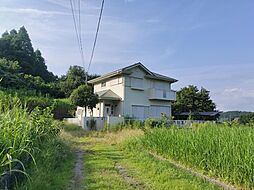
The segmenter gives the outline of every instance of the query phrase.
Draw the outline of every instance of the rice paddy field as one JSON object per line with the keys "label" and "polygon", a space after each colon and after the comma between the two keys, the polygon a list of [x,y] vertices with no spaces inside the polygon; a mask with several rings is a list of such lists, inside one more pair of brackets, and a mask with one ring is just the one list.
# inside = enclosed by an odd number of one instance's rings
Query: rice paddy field
{"label": "rice paddy field", "polygon": [[145,148],[150,151],[158,154],[170,159],[174,160],[201,171],[211,176],[218,178],[242,188],[249,189],[253,189],[254,185],[254,127],[234,125],[230,127],[226,125],[220,124],[204,123],[191,128],[179,128],[175,127],[167,128],[160,128],[148,130],[140,140]]}

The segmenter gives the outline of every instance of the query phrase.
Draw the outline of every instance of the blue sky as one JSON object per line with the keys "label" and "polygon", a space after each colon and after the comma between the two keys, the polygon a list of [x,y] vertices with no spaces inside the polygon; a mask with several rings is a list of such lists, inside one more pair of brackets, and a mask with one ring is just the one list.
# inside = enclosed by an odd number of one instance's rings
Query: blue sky
{"label": "blue sky", "polygon": [[[136,62],[141,62],[151,70],[180,80],[172,86],[177,90],[187,85],[191,84],[204,87],[211,91],[211,98],[216,102],[218,110],[245,110],[254,111],[254,26],[253,22],[254,14],[254,0],[234,0],[228,1],[208,0],[105,0],[105,6],[93,64],[91,66],[90,73],[102,74]],[[69,0],[28,0],[24,1],[16,0],[1,0],[0,7],[0,32],[2,33],[7,30],[16,29],[23,25],[27,28],[33,43],[34,48],[39,48],[46,60],[48,69],[58,75],[65,74],[70,65],[78,65],[82,66],[75,35]],[[82,0],[82,35],[85,48],[86,66],[90,55],[98,17],[101,0]]]}

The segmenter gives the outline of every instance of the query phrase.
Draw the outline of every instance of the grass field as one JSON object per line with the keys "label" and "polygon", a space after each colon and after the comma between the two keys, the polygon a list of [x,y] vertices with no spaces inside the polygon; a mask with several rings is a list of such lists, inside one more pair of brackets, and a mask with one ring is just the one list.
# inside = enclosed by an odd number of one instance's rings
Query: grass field
{"label": "grass field", "polygon": [[[47,189],[85,189],[89,190],[102,189],[186,189],[222,189],[212,183],[206,181],[202,178],[194,176],[190,173],[177,167],[166,159],[161,159],[150,154],[152,152],[175,161],[190,168],[195,171],[214,177],[226,182],[236,183],[229,178],[224,178],[227,174],[226,171],[232,170],[239,165],[234,163],[242,163],[243,159],[247,163],[241,167],[251,167],[252,151],[248,149],[252,146],[253,135],[252,134],[253,129],[248,127],[242,128],[232,128],[207,125],[196,127],[192,129],[163,128],[146,130],[134,129],[130,129],[114,130],[114,132],[86,132],[79,127],[72,125],[66,125],[62,131],[60,136],[61,142],[61,148],[51,153],[52,160],[46,160],[38,163],[39,170],[32,175],[31,183],[23,185],[21,189],[26,189],[26,187],[31,187],[28,189],[43,189],[47,180]],[[77,163],[77,152],[82,152],[80,171],[82,174],[78,182],[75,179],[75,161]],[[213,171],[214,166],[219,166],[227,169],[219,174]],[[251,183],[241,184],[243,189],[252,189]],[[248,178],[242,177],[244,183],[252,180],[251,176]],[[249,172],[250,170],[234,170],[238,172]],[[247,175],[234,172],[231,175]],[[47,163],[53,163],[47,167],[43,167]],[[238,153],[234,148],[241,148]],[[220,168],[216,168],[218,173]],[[237,152],[233,155],[232,151]]]}
{"label": "grass field", "polygon": [[247,189],[252,189],[254,185],[254,128],[246,126],[240,126],[242,127],[234,126],[230,127],[222,125],[208,123],[197,126],[191,129],[167,128],[169,129],[164,128],[154,129],[147,132],[142,139],[142,144],[146,149],[164,156],[165,157],[181,162],[188,166],[195,168],[204,172],[211,176],[218,177],[225,181]]}
{"label": "grass field", "polygon": [[83,179],[80,185],[80,189],[90,189],[88,190],[97,189],[219,189],[218,187],[206,182],[202,179],[193,176],[177,169],[169,163],[159,160],[153,157],[144,149],[140,145],[140,144],[133,148],[133,143],[143,135],[143,131],[135,129],[136,130],[124,130],[116,132],[106,133],[94,133],[86,134],[78,128],[68,128],[64,133],[65,140],[69,141],[75,147],[84,151],[83,164],[84,162],[83,169],[84,174]]}

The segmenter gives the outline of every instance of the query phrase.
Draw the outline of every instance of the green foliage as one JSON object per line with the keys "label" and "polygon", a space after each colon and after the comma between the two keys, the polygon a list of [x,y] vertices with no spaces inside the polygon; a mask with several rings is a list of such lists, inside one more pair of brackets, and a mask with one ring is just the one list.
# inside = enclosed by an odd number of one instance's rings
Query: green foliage
{"label": "green foliage", "polygon": [[60,86],[57,80],[57,77],[53,75],[53,73],[48,71],[46,66],[45,61],[41,54],[39,50],[34,51],[31,41],[25,27],[21,27],[19,31],[13,30],[9,32],[5,32],[0,39],[0,87],[3,87],[7,89],[23,89],[30,90],[32,89],[44,94],[48,94],[53,97],[58,98],[64,97],[64,93],[60,91]]}
{"label": "green foliage", "polygon": [[52,113],[54,114],[54,118],[57,119],[61,120],[65,118],[72,117],[74,116],[75,110],[75,106],[68,100],[70,99],[55,99],[53,104],[53,108]]}
{"label": "green foliage", "polygon": [[[15,89],[23,89],[30,90],[32,89],[43,94],[47,94],[55,98],[60,98],[69,97],[73,90],[79,87],[80,85],[85,84],[86,75],[85,71],[82,67],[78,66],[71,66],[68,71],[66,75],[61,77],[60,79],[51,72],[48,71],[45,61],[40,50],[34,50],[30,39],[25,27],[21,27],[19,31],[13,30],[9,32],[7,30],[0,39],[0,87]],[[99,76],[95,74],[93,75],[88,75],[87,78],[89,80]]]}
{"label": "green foliage", "polygon": [[[98,102],[98,97],[97,95],[93,93],[93,89],[90,86],[86,85],[82,85],[78,87],[78,88],[73,91],[70,97],[71,102],[75,105],[91,109],[96,106],[96,105]],[[86,113],[85,114],[86,116]]]}
{"label": "green foliage", "polygon": [[202,88],[199,90],[196,86],[190,85],[190,86],[182,88],[181,90],[177,92],[176,102],[174,102],[173,107],[173,115],[176,116],[176,115],[181,113],[182,112],[202,112],[215,111],[216,106],[214,102],[210,99],[209,93],[210,92],[203,88]]}
{"label": "green foliage", "polygon": [[150,151],[155,152],[166,157],[179,161],[185,164],[209,173],[210,175],[221,178],[226,181],[243,187],[252,189],[254,186],[253,169],[254,159],[253,155],[254,145],[254,129],[251,127],[247,127],[235,125],[228,127],[221,125],[206,123],[195,126],[192,129],[188,128],[182,128],[180,129],[175,127],[169,128],[158,128],[146,131],[144,138],[142,138],[143,146],[147,148]]}
{"label": "green foliage", "polygon": [[124,124],[115,124],[117,125],[112,125],[108,126],[108,128],[107,132],[115,132],[120,131],[125,127]]}
{"label": "green foliage", "polygon": [[147,118],[144,123],[144,128],[147,129],[155,128],[168,127],[171,125],[171,120],[168,120],[170,119],[164,116],[163,117],[159,119],[151,118]]}
{"label": "green foliage", "polygon": [[0,87],[3,87],[7,89],[15,89],[15,90],[19,89],[23,89],[30,90],[32,89],[43,94],[48,94],[54,97],[63,97],[63,93],[60,90],[56,83],[45,83],[45,82],[42,78],[38,76],[34,76],[26,74],[20,73],[20,67],[17,61],[10,61],[4,58],[2,60],[0,57],[0,75],[1,79],[0,83]]}
{"label": "green foliage", "polygon": [[134,137],[128,139],[121,146],[124,150],[124,154],[128,159],[124,159],[124,167],[128,168],[129,173],[128,174],[136,179],[142,180],[147,187],[142,189],[175,189],[173,190],[182,189],[191,190],[193,189],[198,190],[202,190],[221,189],[213,184],[207,182],[200,178],[194,176],[175,167],[171,164],[166,161],[161,160],[151,156],[147,150],[142,143],[141,138]]}
{"label": "green foliage", "polygon": [[48,97],[46,97],[41,94],[40,94],[35,91],[15,90],[7,90],[1,91],[0,89],[0,94],[7,96],[17,96],[20,100],[23,105],[26,105],[27,111],[29,112],[33,111],[36,107],[40,107],[38,108],[43,109],[50,107],[52,111],[54,118],[57,119],[61,120],[68,117],[73,117],[75,110],[75,106],[71,103],[69,99],[55,99]]}
{"label": "green foliage", "polygon": [[30,176],[30,180],[26,180],[21,183],[17,184],[16,190],[25,190],[29,189],[32,190],[41,190],[48,189],[46,190],[64,189],[68,186],[73,175],[72,171],[75,163],[75,159],[74,154],[69,145],[65,144],[62,138],[56,138],[44,144],[39,153],[35,155],[36,162],[36,166],[32,166],[27,169]]}
{"label": "green foliage", "polygon": [[5,175],[8,170],[12,171],[14,167],[19,163],[22,167],[24,171],[26,166],[22,162],[28,158],[34,159],[34,155],[38,153],[38,151],[44,144],[53,139],[59,134],[60,130],[59,123],[54,120],[50,108],[43,109],[36,108],[31,112],[29,113],[26,107],[21,103],[20,99],[15,96],[7,95],[1,92],[0,95],[0,148],[0,176]]}
{"label": "green foliage", "polygon": [[252,112],[237,111],[226,111],[228,112],[224,112],[220,114],[220,118],[218,119],[221,121],[231,121],[235,119],[237,119],[242,115],[248,114]]}
{"label": "green foliage", "polygon": [[78,88],[80,85],[84,85],[85,84],[86,74],[84,68],[83,68],[80,66],[74,65],[76,66],[70,66],[70,67],[66,75],[67,76],[62,76],[61,79],[60,85],[61,89],[65,94],[66,97],[69,97],[73,91],[73,90]]}
{"label": "green foliage", "polygon": [[249,114],[244,114],[240,116],[239,121],[239,123],[244,124],[251,124],[249,125],[253,124],[254,126],[254,113],[247,113]]}
{"label": "green foliage", "polygon": [[141,129],[142,127],[142,122],[138,120],[136,120],[134,121],[132,127],[133,125],[133,129]]}
{"label": "green foliage", "polygon": [[2,35],[2,38],[0,38],[0,58],[5,58],[12,61],[17,61],[17,62],[20,67],[20,73],[29,74],[27,75],[37,76],[41,77],[44,81],[49,82],[53,81],[56,79],[54,75],[50,72],[47,69],[44,58],[42,56],[40,51],[38,50],[34,51],[30,38],[24,26],[20,28],[18,32],[15,30],[10,31],[10,33],[6,32]]}
{"label": "green foliage", "polygon": [[79,131],[81,128],[82,127],[75,124],[65,123],[64,126],[64,130],[67,132],[75,131]]}
{"label": "green foliage", "polygon": [[125,122],[123,123],[119,123],[114,125],[110,125],[106,123],[104,126],[103,131],[106,132],[115,132],[122,131],[124,129],[142,129],[143,127],[143,123],[141,121],[132,119],[125,119]]}
{"label": "green foliage", "polygon": [[[70,67],[66,75],[62,76],[60,79],[60,87],[63,92],[64,92],[66,97],[69,97],[73,91],[73,90],[77,89],[80,85],[84,85],[85,83],[86,77],[86,73],[83,67],[75,65],[74,66],[70,66]],[[89,75],[87,76],[87,80],[90,80],[99,76],[97,75],[93,74],[95,75]]]}

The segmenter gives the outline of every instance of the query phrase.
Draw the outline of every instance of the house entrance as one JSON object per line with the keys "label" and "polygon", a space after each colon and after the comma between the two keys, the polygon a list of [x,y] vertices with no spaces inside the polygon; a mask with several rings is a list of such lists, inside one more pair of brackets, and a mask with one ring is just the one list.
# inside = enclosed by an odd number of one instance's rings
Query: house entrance
{"label": "house entrance", "polygon": [[110,116],[112,112],[112,109],[110,104],[105,104],[104,115],[105,116]]}

